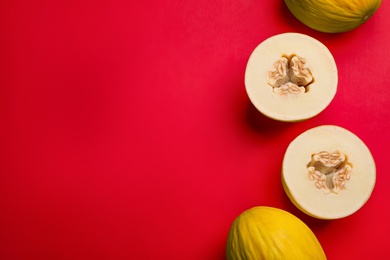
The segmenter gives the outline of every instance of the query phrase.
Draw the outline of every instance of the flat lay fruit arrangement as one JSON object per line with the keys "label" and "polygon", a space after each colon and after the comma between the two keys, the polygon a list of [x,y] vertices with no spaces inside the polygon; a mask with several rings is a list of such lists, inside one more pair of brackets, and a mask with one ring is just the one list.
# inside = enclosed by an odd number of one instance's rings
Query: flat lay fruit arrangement
{"label": "flat lay fruit arrangement", "polygon": [[390,33],[390,3],[379,0],[315,0],[213,1],[177,0],[113,1],[93,0],[65,1],[3,1],[0,6],[0,259],[162,259],[177,260],[338,259],[390,259],[387,243],[390,227],[388,158],[390,119],[390,90],[388,86]]}

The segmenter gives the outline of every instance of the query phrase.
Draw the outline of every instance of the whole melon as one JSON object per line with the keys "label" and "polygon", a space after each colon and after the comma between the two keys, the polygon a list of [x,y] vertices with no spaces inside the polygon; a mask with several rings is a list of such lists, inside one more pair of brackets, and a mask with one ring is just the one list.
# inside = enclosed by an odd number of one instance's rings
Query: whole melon
{"label": "whole melon", "polygon": [[322,32],[333,33],[345,32],[353,29],[359,26],[368,20],[377,10],[381,4],[381,0],[284,0],[287,6],[294,16],[307,26]]}
{"label": "whole melon", "polygon": [[226,254],[228,260],[255,260],[266,259],[303,260],[308,259],[313,260],[326,259],[325,254],[319,242],[314,234],[306,224],[292,214],[277,208],[261,206],[257,206],[247,210],[240,214],[234,221],[230,229],[227,241]]}

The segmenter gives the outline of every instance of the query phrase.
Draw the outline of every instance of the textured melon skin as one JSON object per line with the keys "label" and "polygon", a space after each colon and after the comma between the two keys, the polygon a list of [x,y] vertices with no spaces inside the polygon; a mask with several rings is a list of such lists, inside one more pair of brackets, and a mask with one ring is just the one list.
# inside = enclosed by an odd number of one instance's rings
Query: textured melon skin
{"label": "textured melon skin", "polygon": [[349,31],[359,26],[369,19],[377,10],[380,6],[382,0],[285,0],[286,5],[296,18],[309,27],[318,31],[330,33],[336,33]]}
{"label": "textured melon skin", "polygon": [[314,260],[319,259],[326,259],[325,253],[316,237],[306,224],[293,215],[280,209],[262,206],[258,206],[245,211],[236,218],[232,225],[228,236],[226,254],[228,260],[249,260],[272,259],[287,259],[285,260],[308,259]]}

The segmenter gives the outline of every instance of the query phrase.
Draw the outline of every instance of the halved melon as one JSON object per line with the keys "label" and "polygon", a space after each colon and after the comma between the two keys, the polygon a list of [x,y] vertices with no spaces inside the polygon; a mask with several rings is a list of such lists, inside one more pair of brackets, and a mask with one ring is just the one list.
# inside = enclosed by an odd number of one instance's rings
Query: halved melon
{"label": "halved melon", "polygon": [[288,196],[295,205],[301,210],[307,214],[316,218],[325,219],[336,219],[346,217],[356,212],[365,204],[372,194],[376,180],[376,166],[371,152],[361,139],[351,132],[341,127],[329,125],[325,125],[310,129],[300,135],[294,140],[289,145],[284,156],[282,171],[282,184]]}
{"label": "halved melon", "polygon": [[338,81],[338,73],[335,61],[331,53],[326,46],[317,40],[307,35],[296,33],[285,33],[270,37],[257,46],[251,55],[248,61],[245,74],[245,85],[247,93],[251,101],[258,110],[265,115],[271,118],[282,121],[298,121],[310,118],[318,114],[328,106],[336,94]]}

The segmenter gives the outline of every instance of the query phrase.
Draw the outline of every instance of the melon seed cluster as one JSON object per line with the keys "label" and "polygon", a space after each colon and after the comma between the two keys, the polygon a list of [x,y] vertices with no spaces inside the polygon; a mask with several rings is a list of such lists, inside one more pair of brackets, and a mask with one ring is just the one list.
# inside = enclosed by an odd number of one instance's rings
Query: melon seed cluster
{"label": "melon seed cluster", "polygon": [[305,67],[306,61],[304,58],[293,54],[291,58],[287,56],[283,56],[278,60],[274,63],[273,68],[268,74],[269,80],[269,85],[273,86],[273,91],[278,94],[282,95],[295,94],[301,94],[306,92],[306,87],[313,81],[313,77],[311,72],[309,68]]}

